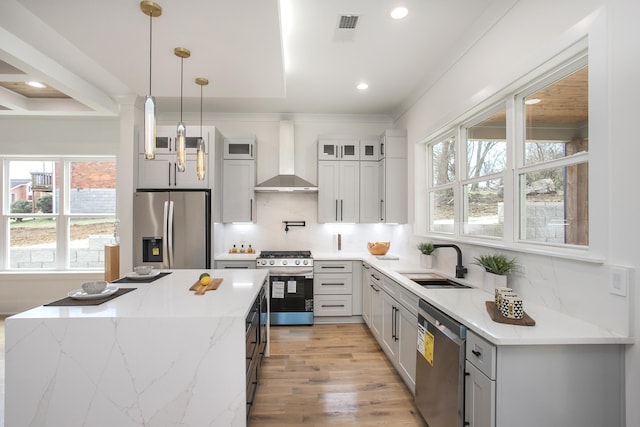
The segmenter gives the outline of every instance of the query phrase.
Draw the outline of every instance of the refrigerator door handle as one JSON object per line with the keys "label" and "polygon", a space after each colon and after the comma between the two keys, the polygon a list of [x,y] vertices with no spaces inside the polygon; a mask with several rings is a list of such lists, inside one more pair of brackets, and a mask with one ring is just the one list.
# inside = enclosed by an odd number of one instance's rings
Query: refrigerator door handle
{"label": "refrigerator door handle", "polygon": [[163,256],[162,260],[163,268],[169,268],[169,262],[168,258],[169,254],[168,247],[168,226],[169,206],[169,202],[165,200],[163,211],[163,235],[162,233],[163,241]]}
{"label": "refrigerator door handle", "polygon": [[173,244],[174,222],[174,202],[169,200],[169,214],[167,224],[168,222],[168,250],[169,268],[173,268],[174,264],[174,248]]}

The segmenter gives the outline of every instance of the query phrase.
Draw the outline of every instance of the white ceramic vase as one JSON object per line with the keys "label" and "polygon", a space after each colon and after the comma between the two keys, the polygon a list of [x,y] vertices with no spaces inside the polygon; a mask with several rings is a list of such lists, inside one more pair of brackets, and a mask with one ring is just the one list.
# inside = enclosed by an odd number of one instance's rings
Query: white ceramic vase
{"label": "white ceramic vase", "polygon": [[489,292],[494,292],[495,288],[502,287],[507,287],[507,275],[499,275],[495,274],[485,271],[483,277],[483,289]]}
{"label": "white ceramic vase", "polygon": [[433,255],[420,254],[420,264],[422,268],[429,269],[433,268]]}

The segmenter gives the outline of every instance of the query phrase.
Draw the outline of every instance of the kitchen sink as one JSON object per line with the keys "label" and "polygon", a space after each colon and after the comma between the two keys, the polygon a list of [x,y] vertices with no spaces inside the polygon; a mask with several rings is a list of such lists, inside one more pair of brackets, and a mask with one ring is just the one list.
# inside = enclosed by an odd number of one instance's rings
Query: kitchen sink
{"label": "kitchen sink", "polygon": [[431,289],[466,289],[471,287],[451,280],[430,280],[410,279],[414,282],[426,288]]}

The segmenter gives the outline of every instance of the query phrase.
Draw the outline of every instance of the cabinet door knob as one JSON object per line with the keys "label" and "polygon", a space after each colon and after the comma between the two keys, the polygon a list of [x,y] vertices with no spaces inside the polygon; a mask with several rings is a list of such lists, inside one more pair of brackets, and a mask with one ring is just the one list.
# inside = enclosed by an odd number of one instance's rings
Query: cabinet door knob
{"label": "cabinet door knob", "polygon": [[472,353],[477,357],[481,357],[482,353],[481,352],[476,350],[472,350]]}

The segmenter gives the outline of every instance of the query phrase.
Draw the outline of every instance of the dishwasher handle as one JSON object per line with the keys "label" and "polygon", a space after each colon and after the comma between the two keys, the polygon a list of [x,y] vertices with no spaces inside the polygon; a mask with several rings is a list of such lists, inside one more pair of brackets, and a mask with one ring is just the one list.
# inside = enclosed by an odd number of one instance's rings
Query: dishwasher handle
{"label": "dishwasher handle", "polygon": [[418,310],[419,317],[423,318],[437,327],[446,329],[449,333],[446,335],[453,335],[462,340],[466,340],[466,332],[467,328],[462,324],[436,308],[422,299],[420,298]]}

